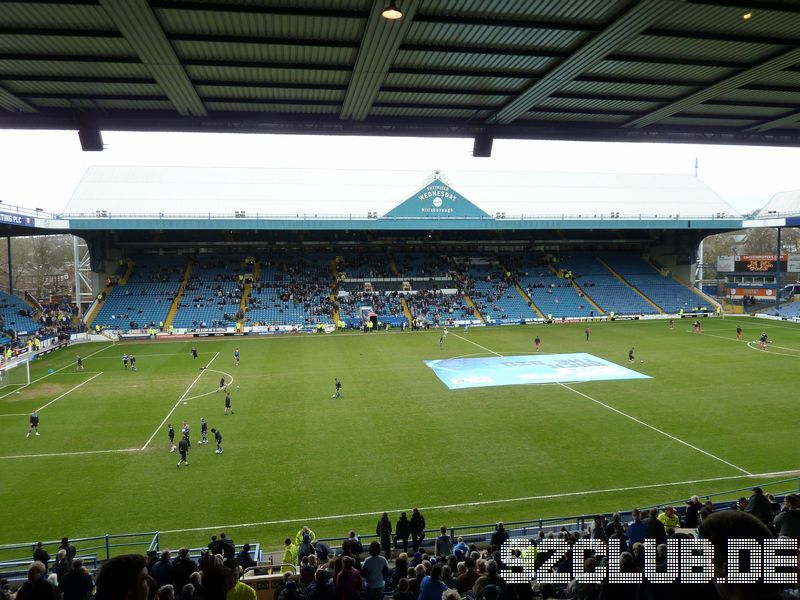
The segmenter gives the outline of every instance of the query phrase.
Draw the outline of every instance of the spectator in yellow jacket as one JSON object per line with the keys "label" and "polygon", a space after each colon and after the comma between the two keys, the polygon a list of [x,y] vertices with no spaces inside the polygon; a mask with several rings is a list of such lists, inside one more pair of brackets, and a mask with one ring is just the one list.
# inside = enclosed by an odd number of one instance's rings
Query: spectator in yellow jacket
{"label": "spectator in yellow jacket", "polygon": [[670,507],[666,507],[665,511],[658,515],[658,520],[664,525],[665,529],[674,528],[672,529],[679,528],[681,525],[680,518],[676,512],[673,507],[669,506]]}
{"label": "spectator in yellow jacket", "polygon": [[[293,544],[291,538],[285,538],[285,544],[284,553],[282,561],[282,565],[297,565],[297,546]],[[287,566],[281,566],[281,572],[293,572],[293,569]]]}
{"label": "spectator in yellow jacket", "polygon": [[303,540],[304,535],[308,534],[310,539],[309,538],[309,543],[313,542],[316,538],[315,534],[308,526],[304,526],[302,529],[297,532],[294,542],[295,546],[299,546]]}

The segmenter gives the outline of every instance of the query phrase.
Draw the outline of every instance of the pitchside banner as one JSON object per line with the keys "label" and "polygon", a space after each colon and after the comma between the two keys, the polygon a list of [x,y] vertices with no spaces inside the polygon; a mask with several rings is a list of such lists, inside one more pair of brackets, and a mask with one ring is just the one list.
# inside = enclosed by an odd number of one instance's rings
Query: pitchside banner
{"label": "pitchside banner", "polygon": [[460,389],[509,385],[582,382],[590,381],[636,379],[649,379],[649,376],[586,353],[564,354],[509,356],[476,358],[460,358],[424,361],[449,389]]}

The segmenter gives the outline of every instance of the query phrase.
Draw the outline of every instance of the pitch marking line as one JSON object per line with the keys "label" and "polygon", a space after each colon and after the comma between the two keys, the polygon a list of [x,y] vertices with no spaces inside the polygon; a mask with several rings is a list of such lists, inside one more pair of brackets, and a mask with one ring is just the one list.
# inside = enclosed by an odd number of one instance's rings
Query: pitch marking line
{"label": "pitch marking line", "polygon": [[[221,388],[217,388],[213,390],[196,396],[185,398],[185,401],[189,401],[218,393]],[[231,385],[235,380],[233,376],[228,373],[223,371],[207,369],[208,372],[212,372],[221,374],[226,376],[230,379],[226,384],[226,386]]]}
{"label": "pitch marking line", "polygon": [[213,362],[219,355],[221,353],[217,352],[200,372],[198,375],[188,387],[169,412],[141,449],[142,451],[146,450],[149,445],[164,425],[175,410],[186,397],[192,388]]}
{"label": "pitch marking line", "polygon": [[[725,464],[749,476],[753,475],[748,471],[700,448],[689,443],[624,412],[600,401],[563,383],[559,383],[559,385],[570,391],[583,397],[603,407],[629,419],[658,433],[684,445],[707,456]],[[502,355],[461,336],[454,334],[457,337],[486,350],[501,358]]]}
{"label": "pitch marking line", "polygon": [[[69,367],[74,365],[73,361],[62,367],[53,371],[53,373],[48,373],[34,380],[27,384],[22,385],[19,389],[23,389],[44,379],[50,376],[58,373]],[[84,360],[93,356],[115,345],[111,342],[110,344],[84,357]],[[1,396],[0,395],[0,400],[12,394],[18,390],[13,390]]]}
{"label": "pitch marking line", "polygon": [[0,459],[18,459],[48,457],[60,457],[97,454],[114,453],[126,453],[139,452],[139,448],[128,448],[126,449],[117,449],[101,450],[83,451],[67,452],[49,453],[18,455],[0,456]]}
{"label": "pitch marking line", "polygon": [[[652,484],[613,488],[541,495],[503,499],[479,501],[423,507],[419,507],[421,511],[449,510],[453,509],[539,500],[546,500],[570,497],[612,493],[704,483],[741,479],[749,477],[762,477],[758,475],[735,475],[657,484]],[[291,523],[351,519],[355,518],[380,515],[384,512],[395,513],[408,510],[406,507],[398,509],[362,512],[356,513],[298,518],[214,526],[165,530],[159,532],[163,534],[168,534],[232,529],[287,524]]]}
{"label": "pitch marking line", "polygon": [[104,373],[102,372],[96,374],[65,392],[36,410],[41,411],[54,403],[60,399],[95,379]]}

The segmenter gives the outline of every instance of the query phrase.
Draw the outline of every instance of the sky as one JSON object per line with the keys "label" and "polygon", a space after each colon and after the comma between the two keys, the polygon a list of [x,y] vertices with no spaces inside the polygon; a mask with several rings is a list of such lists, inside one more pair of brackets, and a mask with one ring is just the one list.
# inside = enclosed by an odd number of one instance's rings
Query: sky
{"label": "sky", "polygon": [[24,131],[2,130],[0,134],[0,199],[5,204],[58,213],[64,208],[87,167],[94,165],[291,167],[314,168],[383,169],[394,167],[401,170],[442,171],[446,176],[447,170],[598,172],[692,174],[697,158],[700,179],[740,212],[747,213],[762,207],[776,192],[800,189],[800,149],[786,148],[668,144],[529,141],[525,140],[495,140],[492,158],[472,158],[472,139],[346,137],[232,134],[102,132],[106,147],[103,152],[82,152],[76,131]]}

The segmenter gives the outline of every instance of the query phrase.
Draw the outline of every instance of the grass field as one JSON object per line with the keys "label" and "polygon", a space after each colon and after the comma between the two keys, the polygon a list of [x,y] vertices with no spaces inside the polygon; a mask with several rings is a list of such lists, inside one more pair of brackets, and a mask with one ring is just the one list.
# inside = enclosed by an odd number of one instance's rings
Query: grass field
{"label": "grass field", "polygon": [[[671,332],[664,321],[597,323],[587,343],[583,325],[519,326],[453,330],[440,351],[437,331],[83,345],[54,353],[32,364],[30,387],[0,390],[0,504],[4,509],[1,543],[112,533],[161,530],[163,546],[203,544],[222,527],[238,541],[256,541],[273,548],[308,519],[319,536],[342,535],[350,528],[373,533],[378,512],[423,507],[430,527],[608,511],[745,486],[799,467],[795,381],[800,353],[800,328],[788,324],[729,318],[704,320],[704,335],[693,335],[689,320],[678,321]],[[542,354],[585,352],[643,372],[653,379],[448,390],[422,361],[447,357],[533,354],[534,335],[542,336]],[[169,453],[165,419],[179,429],[185,419],[192,425],[191,467],[176,469],[177,455]],[[225,453],[216,456],[213,443],[198,447],[200,417],[223,432]],[[215,392],[222,375],[231,380],[234,415],[223,416],[223,394]],[[26,437],[29,411],[42,407],[40,437]],[[121,360],[123,352],[136,353],[138,373],[125,372]],[[773,341],[768,352],[760,352],[754,342],[764,329]],[[342,398],[332,399],[334,376],[343,380]],[[74,358],[79,351],[85,359],[85,372],[75,373]],[[637,364],[627,365],[627,350],[636,345]],[[736,341],[736,323],[742,323],[745,341]],[[233,348],[241,350],[241,366],[234,366]],[[189,352],[195,344],[201,354],[195,362]]]}

